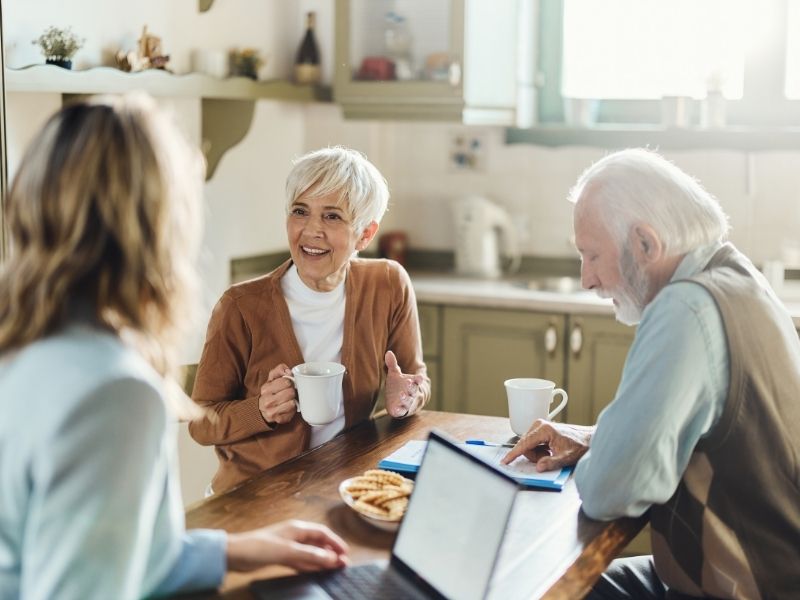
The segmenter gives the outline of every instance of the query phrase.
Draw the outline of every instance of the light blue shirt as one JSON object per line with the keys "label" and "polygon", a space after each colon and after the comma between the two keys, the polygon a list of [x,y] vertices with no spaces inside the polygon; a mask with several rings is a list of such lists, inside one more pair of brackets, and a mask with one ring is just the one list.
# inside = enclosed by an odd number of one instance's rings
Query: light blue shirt
{"label": "light blue shirt", "polygon": [[[651,504],[663,504],[673,495],[698,441],[709,432],[722,413],[728,394],[730,366],[722,318],[710,293],[699,285],[689,282],[678,282],[665,286],[645,309],[623,369],[621,381],[614,400],[600,413],[590,449],[576,467],[576,483],[587,515],[596,519],[610,519],[644,514]],[[715,244],[686,254],[673,275],[672,282],[692,276],[700,272],[721,245]]]}
{"label": "light blue shirt", "polygon": [[133,598],[218,586],[224,576],[226,535],[223,531],[197,530],[186,532],[176,468],[176,424],[165,406],[160,378],[140,356],[114,336],[87,325],[74,324],[58,334],[36,342],[0,361],[0,594],[0,598],[60,599]]}

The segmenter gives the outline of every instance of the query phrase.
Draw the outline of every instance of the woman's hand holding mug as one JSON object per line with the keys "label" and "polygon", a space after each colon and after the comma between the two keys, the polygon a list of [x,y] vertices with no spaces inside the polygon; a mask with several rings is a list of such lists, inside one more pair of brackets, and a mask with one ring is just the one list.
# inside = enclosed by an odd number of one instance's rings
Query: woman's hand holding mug
{"label": "woman's hand holding mug", "polygon": [[286,424],[292,419],[297,411],[296,398],[296,391],[292,381],[284,377],[291,374],[289,367],[282,363],[275,367],[269,372],[266,383],[261,386],[258,404],[263,418],[269,424]]}
{"label": "woman's hand holding mug", "polygon": [[390,350],[385,353],[385,362],[387,369],[387,375],[385,385],[385,404],[387,412],[394,418],[402,418],[416,412],[421,400],[421,394],[418,387],[423,381],[423,377],[419,375],[403,374],[399,366],[395,354]]}

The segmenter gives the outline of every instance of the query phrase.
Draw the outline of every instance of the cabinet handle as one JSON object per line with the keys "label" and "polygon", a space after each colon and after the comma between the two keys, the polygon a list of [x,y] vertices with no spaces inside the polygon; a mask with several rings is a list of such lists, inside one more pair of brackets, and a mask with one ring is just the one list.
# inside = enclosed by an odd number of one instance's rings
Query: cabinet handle
{"label": "cabinet handle", "polygon": [[575,324],[572,329],[569,342],[571,351],[574,358],[578,358],[581,352],[583,344],[583,337],[582,326],[579,324]]}
{"label": "cabinet handle", "polygon": [[557,329],[555,325],[551,323],[546,330],[544,339],[545,343],[545,349],[548,354],[550,358],[554,358],[558,343],[558,336]]}

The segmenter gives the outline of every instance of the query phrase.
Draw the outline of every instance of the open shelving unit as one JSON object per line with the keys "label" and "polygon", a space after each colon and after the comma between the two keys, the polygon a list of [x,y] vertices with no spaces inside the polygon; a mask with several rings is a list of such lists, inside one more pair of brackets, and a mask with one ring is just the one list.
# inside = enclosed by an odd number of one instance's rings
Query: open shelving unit
{"label": "open shelving unit", "polygon": [[285,80],[256,81],[245,77],[233,77],[221,79],[198,73],[178,75],[166,71],[153,69],[134,73],[128,73],[112,67],[97,67],[86,70],[69,70],[53,65],[34,65],[20,69],[5,69],[6,92],[48,92],[70,94],[122,93],[135,90],[144,90],[155,96],[194,97],[243,100],[270,99],[306,102],[331,100],[330,88],[297,85]]}
{"label": "open shelving unit", "polygon": [[66,101],[75,96],[97,94],[117,94],[140,90],[159,97],[192,97],[201,99],[203,150],[208,163],[207,178],[211,178],[219,161],[226,151],[241,141],[247,133],[252,123],[256,100],[274,100],[292,102],[329,102],[332,95],[329,87],[296,85],[286,80],[257,81],[243,77],[233,77],[221,79],[198,73],[178,75],[162,70],[151,70],[129,73],[110,67],[99,67],[78,71],[69,70],[53,65],[34,65],[20,69],[5,69],[5,92],[58,93]]}

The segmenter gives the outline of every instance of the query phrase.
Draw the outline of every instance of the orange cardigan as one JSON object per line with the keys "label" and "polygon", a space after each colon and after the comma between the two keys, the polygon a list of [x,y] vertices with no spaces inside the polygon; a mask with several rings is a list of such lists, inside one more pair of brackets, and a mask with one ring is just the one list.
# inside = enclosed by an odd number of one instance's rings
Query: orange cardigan
{"label": "orange cardigan", "polygon": [[[289,423],[269,428],[258,409],[259,390],[270,370],[282,362],[291,367],[304,362],[292,325],[280,280],[292,263],[288,261],[271,273],[233,286],[224,293],[212,312],[192,394],[193,400],[210,410],[210,416],[189,424],[190,435],[202,445],[214,445],[220,464],[211,484],[216,492],[225,491],[277,464],[298,455],[309,447],[311,429],[297,413]],[[342,354],[342,362],[347,369],[344,380],[345,429],[368,419],[376,402],[385,374],[384,355],[387,350],[394,350],[403,373],[424,375],[425,380],[421,387],[426,403],[430,396],[430,383],[423,360],[415,295],[407,273],[394,261],[353,258],[350,263],[345,283],[346,298]]]}

